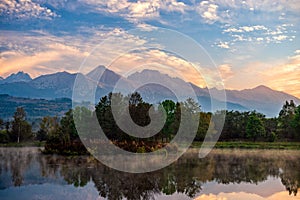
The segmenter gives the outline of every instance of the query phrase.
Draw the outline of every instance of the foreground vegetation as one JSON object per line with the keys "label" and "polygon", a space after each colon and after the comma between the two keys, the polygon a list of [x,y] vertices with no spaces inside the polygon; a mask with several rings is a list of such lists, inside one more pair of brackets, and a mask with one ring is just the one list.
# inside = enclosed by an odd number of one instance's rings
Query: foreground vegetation
{"label": "foreground vegetation", "polygon": [[[248,149],[274,149],[293,150],[300,150],[300,142],[261,142],[241,141],[230,141],[226,142],[222,141],[224,142],[217,142],[214,147],[214,148],[218,148],[220,149],[225,148],[229,148]],[[191,146],[193,148],[199,148],[202,146],[202,142],[193,142]]]}
{"label": "foreground vegetation", "polygon": [[[127,151],[136,152],[149,152],[163,147],[176,135],[182,118],[199,122],[199,126],[192,147],[199,147],[207,134],[212,138],[217,137],[212,129],[208,132],[208,126],[214,127],[218,126],[218,122],[215,122],[211,116],[226,115],[225,123],[218,143],[215,148],[241,148],[278,149],[300,149],[300,106],[296,106],[293,101],[287,102],[283,105],[278,117],[274,118],[267,118],[262,114],[255,111],[250,112],[228,111],[217,111],[216,113],[202,112],[200,106],[192,99],[188,99],[184,102],[174,102],[170,100],[165,100],[159,105],[158,109],[153,111],[154,117],[159,114],[160,109],[164,108],[166,115],[166,122],[161,130],[155,136],[145,139],[132,137],[118,127],[114,119],[111,108],[112,100],[112,95],[118,101],[116,105],[122,105],[125,101],[129,102],[129,112],[134,122],[140,126],[147,126],[151,121],[149,114],[149,110],[152,105],[144,101],[138,92],[124,97],[121,93],[111,94],[103,97],[95,107],[95,111],[91,111],[85,107],[76,107],[75,110],[69,110],[62,118],[45,116],[41,121],[37,132],[33,132],[31,126],[26,119],[26,113],[23,107],[17,108],[12,121],[4,121],[0,119],[0,140],[1,146],[20,146],[24,145],[37,146],[45,144],[45,153],[74,154],[87,154],[88,152],[80,140],[85,139],[95,138],[99,133],[92,122],[93,117],[97,119],[101,127],[108,139],[121,148]],[[80,138],[76,129],[74,120],[82,126],[76,128],[87,130]],[[184,116],[181,116],[182,112],[184,109]]]}

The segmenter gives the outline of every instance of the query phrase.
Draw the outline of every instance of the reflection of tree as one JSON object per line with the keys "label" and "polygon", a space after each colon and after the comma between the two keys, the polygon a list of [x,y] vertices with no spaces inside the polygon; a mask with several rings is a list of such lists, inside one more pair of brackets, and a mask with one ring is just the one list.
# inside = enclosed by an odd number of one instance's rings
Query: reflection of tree
{"label": "reflection of tree", "polygon": [[120,172],[109,168],[103,165],[92,158],[87,156],[81,156],[69,157],[50,155],[43,155],[31,150],[17,149],[0,149],[0,182],[2,182],[1,177],[1,173],[11,173],[13,184],[19,186],[27,182],[25,174],[33,165],[38,165],[40,171],[36,178],[36,183],[43,177],[58,179],[63,178],[68,184],[72,184],[76,187],[81,187],[86,185],[89,181],[93,181],[100,196],[110,199],[153,199],[155,195],[162,193],[170,195],[176,192],[185,194],[191,198],[201,191],[201,187],[204,183],[215,180],[220,183],[238,183],[242,182],[257,183],[266,180],[269,176],[280,177],[283,184],[290,193],[296,195],[297,191],[300,186],[300,174],[299,170],[300,162],[300,156],[296,151],[291,155],[286,151],[253,151],[242,151],[216,150],[204,159],[199,159],[196,153],[187,153],[177,161],[171,165],[163,169],[154,172],[141,174],[133,174]]}
{"label": "reflection of tree", "polygon": [[298,188],[300,188],[300,172],[299,168],[300,164],[300,160],[298,159],[296,163],[294,162],[286,162],[282,169],[283,173],[280,174],[281,181],[284,186],[285,184],[286,190],[288,190],[290,195],[292,195],[292,194],[296,196],[298,191]]}
{"label": "reflection of tree", "polygon": [[274,159],[266,159],[260,156],[253,156],[249,157],[243,156],[221,155],[219,155],[217,159],[219,162],[215,169],[215,178],[219,182],[227,184],[228,183],[236,183],[245,182],[256,183],[264,181],[268,178],[269,175],[275,176],[279,172],[277,166],[274,166]]}
{"label": "reflection of tree", "polygon": [[1,157],[0,162],[0,172],[5,172],[10,171],[12,179],[13,185],[16,186],[21,186],[24,180],[23,176],[33,159],[33,154],[29,153],[30,150],[26,149],[26,148],[21,151],[20,151],[16,148],[10,148],[10,150],[4,152],[2,148],[0,152]]}

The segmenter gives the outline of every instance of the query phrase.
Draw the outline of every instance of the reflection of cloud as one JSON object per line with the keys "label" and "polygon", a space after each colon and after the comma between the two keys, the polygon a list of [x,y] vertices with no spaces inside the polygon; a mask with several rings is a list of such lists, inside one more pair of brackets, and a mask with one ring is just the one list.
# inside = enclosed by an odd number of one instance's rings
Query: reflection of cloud
{"label": "reflection of cloud", "polygon": [[195,200],[237,200],[235,199],[244,200],[283,200],[283,199],[287,200],[291,199],[292,200],[299,200],[300,198],[300,196],[290,196],[287,191],[282,191],[277,193],[276,193],[271,196],[264,198],[256,194],[247,193],[243,192],[237,192],[239,193],[234,192],[230,193],[220,193],[217,195],[211,194],[207,195],[207,194],[200,195],[200,196],[195,198]]}

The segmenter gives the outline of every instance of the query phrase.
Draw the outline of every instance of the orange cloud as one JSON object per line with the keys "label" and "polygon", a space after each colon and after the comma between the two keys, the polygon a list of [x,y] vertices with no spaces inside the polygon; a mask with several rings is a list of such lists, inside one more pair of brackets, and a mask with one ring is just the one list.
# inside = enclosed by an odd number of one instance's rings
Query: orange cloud
{"label": "orange cloud", "polygon": [[144,69],[148,69],[157,70],[172,77],[177,77],[192,83],[201,87],[205,87],[210,86],[217,87],[217,83],[216,78],[218,74],[218,69],[212,69],[201,67],[199,64],[191,63],[181,58],[176,56],[157,49],[151,49],[151,50],[135,53],[124,54],[113,62],[108,68],[124,76],[127,76],[137,71],[141,71]]}
{"label": "orange cloud", "polygon": [[264,77],[266,81],[266,85],[268,85],[274,89],[286,92],[300,98],[300,54],[297,54],[289,58],[287,62],[274,67],[262,72],[262,76]]}
{"label": "orange cloud", "polygon": [[295,200],[299,200],[300,198],[300,196],[294,196],[288,195],[288,192],[286,191],[283,191],[276,193],[271,196],[265,198],[260,196],[256,194],[241,192],[223,193],[219,193],[218,195],[210,194],[204,194],[199,196],[194,199],[196,200],[233,200],[237,199],[242,200],[283,200],[281,199],[290,200],[288,199]]}
{"label": "orange cloud", "polygon": [[[55,72],[65,70],[70,63],[74,64],[75,63],[80,63],[83,59],[83,57],[87,54],[75,48],[65,45],[59,43],[47,44],[48,50],[43,51],[32,54],[27,54],[21,53],[17,51],[7,51],[0,54],[0,75],[5,77],[13,73],[21,70],[30,73],[34,77],[40,75],[45,71],[51,72]],[[75,68],[73,64],[69,69]],[[39,69],[44,69],[40,72]]]}
{"label": "orange cloud", "polygon": [[220,72],[223,79],[226,80],[230,78],[234,75],[234,71],[233,73],[232,68],[229,64],[223,64],[218,67],[218,68]]}

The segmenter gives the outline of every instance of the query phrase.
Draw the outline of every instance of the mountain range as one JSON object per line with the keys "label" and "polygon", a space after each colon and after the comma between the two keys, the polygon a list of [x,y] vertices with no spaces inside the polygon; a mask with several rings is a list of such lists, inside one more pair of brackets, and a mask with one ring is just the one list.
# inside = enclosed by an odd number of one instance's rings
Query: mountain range
{"label": "mountain range", "polygon": [[[133,88],[143,84],[145,82],[151,82],[138,88],[137,90],[147,102],[156,103],[165,99],[171,99],[176,101],[176,97],[170,89],[175,90],[183,97],[187,97],[187,92],[191,86],[197,97],[203,111],[211,111],[211,103],[210,94],[208,88],[201,88],[191,83],[189,83],[179,78],[175,78],[155,70],[144,70],[140,72],[136,72],[127,77],[124,77],[108,69],[103,66],[99,66],[87,74],[60,72],[52,74],[43,75],[33,79],[26,73],[20,72],[11,75],[4,79],[0,79],[0,94],[6,94],[14,97],[18,97],[36,99],[46,99],[51,100],[58,98],[71,98],[73,90],[74,83],[77,76],[85,82],[93,82],[97,84],[96,98],[99,102],[100,98],[113,90],[117,82],[121,80],[121,87],[128,88]],[[262,85],[251,89],[237,90],[226,90],[227,101],[226,104],[228,110],[238,110],[240,111],[255,110],[264,114],[269,117],[277,116],[282,106],[286,101],[293,100],[296,104],[300,104],[300,99],[286,93],[274,90]],[[166,87],[156,83],[168,83]],[[211,91],[218,93],[217,89],[214,88],[209,90]],[[103,73],[100,79],[97,77]],[[222,103],[221,100],[215,100],[218,102]]]}

